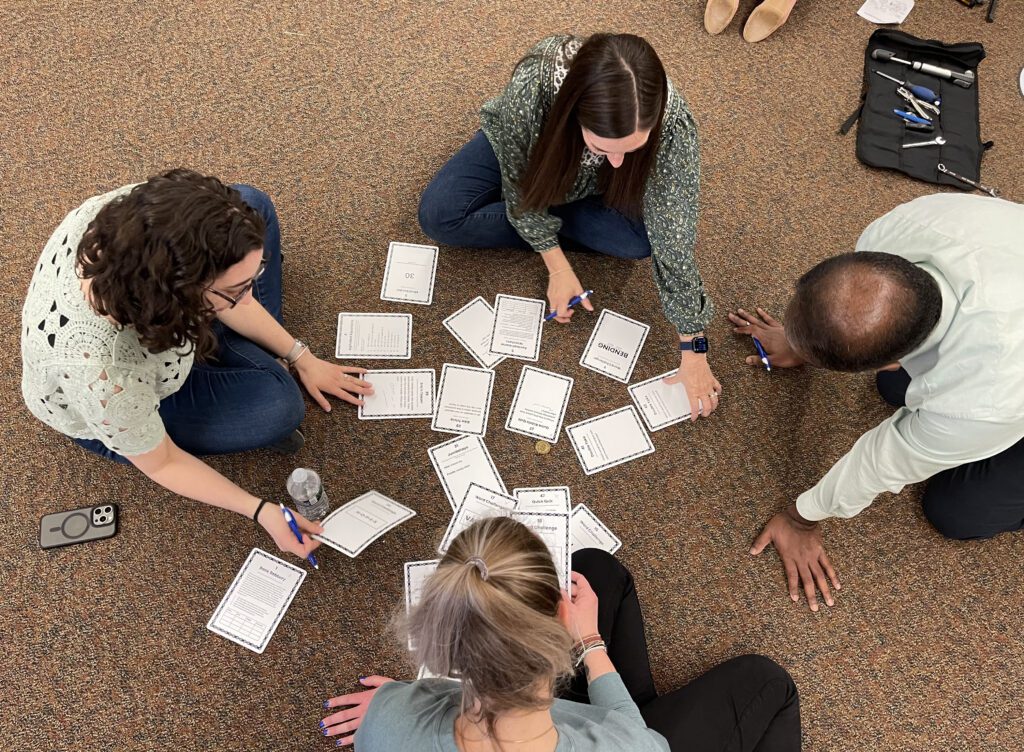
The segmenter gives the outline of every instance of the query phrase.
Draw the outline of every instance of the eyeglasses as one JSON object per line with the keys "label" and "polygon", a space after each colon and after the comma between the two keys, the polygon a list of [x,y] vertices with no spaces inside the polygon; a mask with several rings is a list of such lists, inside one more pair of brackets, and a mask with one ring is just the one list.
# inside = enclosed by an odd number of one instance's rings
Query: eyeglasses
{"label": "eyeglasses", "polygon": [[234,308],[243,299],[247,296],[266,269],[267,263],[265,256],[261,261],[260,265],[256,273],[253,277],[242,289],[236,297],[232,297],[222,292],[212,288],[208,288],[209,292],[221,298],[229,303],[229,308]]}

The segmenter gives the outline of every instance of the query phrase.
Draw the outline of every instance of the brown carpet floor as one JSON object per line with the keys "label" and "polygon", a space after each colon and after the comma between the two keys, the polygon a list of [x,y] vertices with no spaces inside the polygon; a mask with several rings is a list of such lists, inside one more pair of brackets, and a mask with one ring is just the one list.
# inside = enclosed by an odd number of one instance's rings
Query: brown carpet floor
{"label": "brown carpet floor", "polygon": [[[861,0],[800,2],[785,30],[760,45],[743,43],[737,22],[718,38],[703,32],[701,2],[584,0],[323,2],[39,3],[14,0],[0,5],[0,130],[0,241],[7,257],[2,292],[4,471],[0,579],[3,588],[0,741],[4,750],[301,750],[326,748],[316,729],[322,699],[352,688],[359,673],[412,674],[382,625],[401,598],[401,563],[427,557],[451,515],[425,451],[445,438],[423,421],[359,423],[352,409],[324,414],[309,402],[308,447],[293,459],[262,452],[215,459],[212,464],[256,494],[281,496],[288,471],[298,464],[320,468],[335,503],[375,488],[415,508],[419,514],[354,560],[325,551],[322,570],[308,578],[263,657],[208,633],[204,625],[251,547],[274,547],[246,520],[165,494],[137,472],[90,457],[32,419],[21,402],[18,320],[33,261],[60,218],[84,198],[180,164],[259,186],[276,198],[284,235],[286,320],[321,353],[331,354],[337,310],[409,310],[415,315],[413,368],[470,360],[439,322],[476,294],[543,295],[541,264],[528,253],[443,250],[432,307],[392,306],[377,299],[388,240],[423,241],[416,222],[417,197],[433,173],[476,130],[478,105],[504,85],[514,62],[534,41],[551,32],[632,31],[651,39],[700,123],[704,168],[698,256],[720,316],[712,328],[712,363],[726,393],[714,419],[656,433],[654,456],[586,478],[565,439],[546,457],[533,454],[532,441],[501,429],[520,368],[512,361],[499,366],[487,443],[508,486],[567,484],[625,540],[620,556],[637,575],[658,689],[674,689],[727,657],[756,650],[789,668],[801,691],[806,750],[1020,750],[1024,535],[973,543],[946,542],[921,517],[918,487],[883,499],[854,520],[825,524],[826,542],[844,584],[835,607],[815,615],[788,600],[777,555],[749,558],[748,544],[772,513],[814,483],[860,434],[888,415],[869,377],[802,371],[767,375],[742,364],[750,345],[731,336],[723,313],[735,305],[783,308],[794,277],[818,260],[848,249],[871,219],[933,187],[858,164],[852,136],[838,137],[835,129],[858,102],[863,47],[873,27],[854,15]],[[919,1],[904,28],[920,37],[983,41],[990,56],[980,70],[983,137],[995,140],[983,176],[1011,199],[1024,199],[1022,99],[1015,85],[1024,49],[1024,6],[1003,1],[995,25],[951,0]],[[671,327],[662,319],[648,264],[575,256],[599,304],[653,324],[635,381],[663,372],[676,363]],[[594,318],[578,314],[571,327],[548,327],[540,364],[577,378],[567,424],[629,403],[624,386],[576,366]],[[38,518],[45,513],[112,499],[122,505],[122,533],[110,541],[44,553],[37,548]],[[755,3],[742,0],[740,22]]]}

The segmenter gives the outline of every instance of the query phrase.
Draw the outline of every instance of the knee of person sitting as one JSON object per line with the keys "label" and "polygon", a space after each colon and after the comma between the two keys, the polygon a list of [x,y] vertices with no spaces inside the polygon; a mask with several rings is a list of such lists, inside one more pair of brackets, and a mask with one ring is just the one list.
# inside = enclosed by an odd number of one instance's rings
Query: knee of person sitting
{"label": "knee of person sitting", "polygon": [[232,187],[239,192],[244,202],[261,214],[265,219],[276,218],[276,208],[272,200],[268,194],[257,188],[251,185],[245,184],[235,184]]}
{"label": "knee of person sitting", "polygon": [[261,408],[259,421],[264,424],[269,432],[275,435],[287,435],[299,427],[304,420],[306,407],[302,392],[290,375],[285,374],[283,379],[277,378],[275,373],[273,380],[261,392],[258,399]]}
{"label": "knee of person sitting", "polygon": [[451,230],[457,226],[459,219],[455,216],[447,199],[447,191],[436,179],[427,186],[421,196],[418,211],[418,220],[423,233],[435,242],[449,244]]}
{"label": "knee of person sitting", "polygon": [[758,654],[746,654],[733,659],[737,664],[737,668],[745,675],[765,682],[777,680],[795,687],[793,680],[786,669],[769,657]]}
{"label": "knee of person sitting", "polygon": [[572,568],[585,576],[589,581],[595,579],[610,580],[618,576],[631,576],[627,568],[613,555],[601,549],[593,548],[578,549],[572,556]]}
{"label": "knee of person sitting", "polygon": [[649,241],[638,236],[634,241],[618,244],[615,249],[615,255],[631,260],[641,260],[650,257],[652,253],[651,247]]}
{"label": "knee of person sitting", "polygon": [[979,530],[973,529],[971,523],[962,510],[970,508],[969,500],[962,498],[956,494],[929,484],[922,500],[922,507],[925,517],[934,528],[945,537],[952,540],[965,540],[982,537],[989,537]]}

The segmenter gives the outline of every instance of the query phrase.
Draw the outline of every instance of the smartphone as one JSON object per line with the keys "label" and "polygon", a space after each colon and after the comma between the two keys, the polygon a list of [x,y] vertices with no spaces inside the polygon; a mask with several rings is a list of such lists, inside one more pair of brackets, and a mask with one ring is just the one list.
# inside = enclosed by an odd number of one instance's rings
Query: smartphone
{"label": "smartphone", "polygon": [[118,505],[112,503],[44,515],[40,521],[40,530],[39,539],[41,548],[49,549],[113,537],[118,532]]}

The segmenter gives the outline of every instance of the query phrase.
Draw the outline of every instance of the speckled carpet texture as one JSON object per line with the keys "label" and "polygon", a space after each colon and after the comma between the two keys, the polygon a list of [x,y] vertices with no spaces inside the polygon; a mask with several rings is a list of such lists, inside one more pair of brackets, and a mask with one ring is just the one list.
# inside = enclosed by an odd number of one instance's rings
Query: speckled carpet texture
{"label": "speckled carpet texture", "polygon": [[[282,499],[286,476],[297,465],[319,469],[335,505],[375,488],[418,512],[354,560],[326,549],[262,656],[210,633],[205,625],[251,548],[276,546],[247,519],[175,497],[135,472],[87,454],[31,417],[20,396],[19,316],[33,265],[55,225],[85,198],[179,165],[258,186],[275,198],[283,231],[285,323],[321,355],[332,356],[338,311],[401,311],[414,315],[412,369],[473,362],[440,322],[472,298],[503,293],[543,298],[546,282],[541,261],[528,252],[442,248],[433,306],[402,306],[378,300],[388,241],[426,242],[415,219],[418,196],[434,173],[478,129],[478,106],[504,86],[516,61],[541,37],[558,32],[629,31],[651,40],[699,123],[703,166],[697,259],[719,315],[710,331],[712,365],[725,390],[714,417],[654,433],[655,454],[594,476],[584,476],[564,434],[548,456],[535,455],[532,440],[502,429],[522,364],[499,364],[486,442],[508,487],[568,484],[624,540],[620,558],[635,572],[659,691],[674,689],[730,656],[758,651],[787,666],[800,688],[806,750],[1021,750],[1023,745],[1024,534],[968,543],[949,542],[930,528],[919,509],[920,486],[880,499],[856,519],[824,523],[825,543],[844,585],[833,608],[814,614],[789,600],[775,550],[751,558],[748,545],[771,515],[809,487],[866,431],[891,413],[874,390],[873,377],[798,370],[768,374],[743,364],[751,345],[732,334],[724,314],[732,307],[760,305],[779,314],[799,273],[830,255],[849,250],[871,219],[936,187],[861,165],[837,127],[858,104],[865,43],[875,27],[855,15],[861,0],[800,0],[787,26],[761,44],[745,44],[739,32],[755,2],[744,0],[730,29],[714,38],[702,26],[704,3],[691,0],[505,0],[74,2],[7,0],[0,5],[0,239],[6,258],[2,281],[3,475],[0,749],[12,750],[315,750],[329,747],[317,730],[324,698],[355,689],[358,674],[414,675],[384,624],[402,599],[402,562],[430,557],[452,513],[427,458],[427,448],[449,438],[422,420],[363,422],[341,404],[329,415],[308,401],[307,446],[294,458],[254,451],[209,462],[256,495]],[[901,28],[920,37],[984,43],[988,57],[979,70],[982,137],[996,142],[985,158],[982,180],[1013,200],[1024,200],[1024,102],[1016,83],[1024,57],[1024,3],[1001,1],[994,25],[953,0],[921,0]],[[575,253],[570,257],[598,304],[653,326],[632,381],[663,373],[679,363],[671,327],[662,316],[649,265]],[[580,311],[569,326],[548,325],[538,365],[576,378],[565,425],[630,403],[624,385],[576,365],[597,316]],[[111,500],[121,505],[121,532],[113,539],[46,552],[38,549],[38,518],[47,513]]]}

